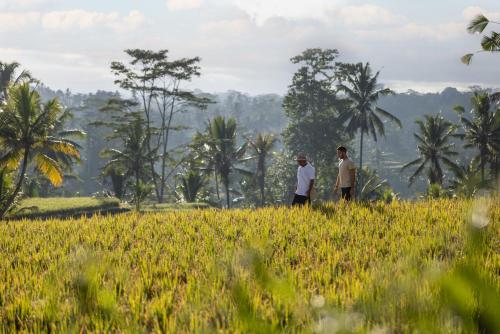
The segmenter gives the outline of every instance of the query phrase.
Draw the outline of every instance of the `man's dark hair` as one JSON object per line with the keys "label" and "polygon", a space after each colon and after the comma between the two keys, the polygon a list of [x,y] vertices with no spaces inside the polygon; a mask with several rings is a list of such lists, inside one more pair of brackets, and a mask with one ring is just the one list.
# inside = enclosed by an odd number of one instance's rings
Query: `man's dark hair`
{"label": "man's dark hair", "polygon": [[345,147],[341,146],[337,148],[337,150],[345,153],[347,152],[347,149]]}

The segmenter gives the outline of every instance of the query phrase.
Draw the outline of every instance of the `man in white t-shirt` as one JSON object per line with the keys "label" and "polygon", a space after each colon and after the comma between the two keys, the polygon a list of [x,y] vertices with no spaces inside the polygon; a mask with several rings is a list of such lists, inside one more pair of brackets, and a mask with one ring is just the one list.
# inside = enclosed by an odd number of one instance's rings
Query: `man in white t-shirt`
{"label": "man in white t-shirt", "polygon": [[313,189],[314,185],[315,175],[315,170],[313,166],[308,162],[307,157],[303,154],[299,154],[296,159],[299,166],[297,173],[297,181],[295,195],[291,206],[301,206],[307,203],[311,204],[311,193]]}
{"label": "man in white t-shirt", "polygon": [[338,175],[334,189],[334,193],[337,193],[340,186],[341,192],[341,198],[346,201],[349,201],[354,198],[355,194],[356,172],[356,168],[353,162],[348,158],[347,153],[347,149],[342,146],[337,149],[337,155],[340,160],[339,165],[339,171]]}

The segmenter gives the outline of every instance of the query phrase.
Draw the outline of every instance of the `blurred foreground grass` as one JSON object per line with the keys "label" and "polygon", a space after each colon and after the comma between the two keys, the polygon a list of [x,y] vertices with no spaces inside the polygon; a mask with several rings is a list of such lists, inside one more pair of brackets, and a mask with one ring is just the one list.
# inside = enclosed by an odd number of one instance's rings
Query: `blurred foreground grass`
{"label": "blurred foreground grass", "polygon": [[498,321],[500,278],[500,201],[496,198],[480,202],[456,200],[359,204],[349,206],[329,204],[313,209],[272,208],[256,210],[192,210],[139,214],[135,213],[68,220],[0,222],[0,331],[53,332],[199,332],[258,333],[285,332],[366,333],[423,332],[427,333],[494,332],[500,330]]}

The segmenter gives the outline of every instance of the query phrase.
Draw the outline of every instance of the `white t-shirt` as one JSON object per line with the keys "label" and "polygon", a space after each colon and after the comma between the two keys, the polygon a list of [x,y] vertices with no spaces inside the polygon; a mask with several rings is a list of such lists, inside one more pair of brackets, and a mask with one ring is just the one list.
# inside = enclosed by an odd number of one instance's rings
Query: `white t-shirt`
{"label": "white t-shirt", "polygon": [[354,185],[352,184],[351,175],[350,171],[357,169],[356,168],[354,164],[349,158],[341,160],[340,159],[339,168],[340,187],[343,188],[353,187]]}
{"label": "white t-shirt", "polygon": [[307,165],[298,167],[297,178],[297,187],[296,194],[302,196],[307,196],[307,192],[309,189],[311,180],[315,180],[315,171],[314,167],[310,164],[308,163]]}

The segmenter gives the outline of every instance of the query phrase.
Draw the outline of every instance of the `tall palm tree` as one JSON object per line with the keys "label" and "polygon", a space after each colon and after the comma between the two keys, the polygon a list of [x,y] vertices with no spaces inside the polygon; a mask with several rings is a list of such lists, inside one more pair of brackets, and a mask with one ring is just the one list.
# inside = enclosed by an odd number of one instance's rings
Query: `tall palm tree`
{"label": "tall palm tree", "polygon": [[417,176],[419,176],[427,167],[430,184],[435,184],[442,185],[444,174],[442,164],[446,165],[454,171],[460,167],[450,158],[459,154],[453,150],[454,144],[449,142],[455,135],[456,128],[451,122],[447,121],[439,114],[433,116],[425,115],[425,122],[421,120],[416,121],[420,131],[419,135],[415,132],[414,136],[417,142],[417,147],[420,157],[402,167],[402,171],[413,166],[419,166],[410,178],[410,186],[414,181]]}
{"label": "tall palm tree", "polygon": [[220,178],[226,193],[226,200],[227,208],[231,207],[230,194],[230,174],[236,171],[245,174],[249,174],[249,172],[237,167],[238,163],[244,161],[244,156],[247,146],[247,142],[240,146],[237,145],[237,124],[234,118],[226,120],[223,116],[218,116],[208,122],[205,133],[198,138],[202,144],[201,154],[206,162],[215,172]]}
{"label": "tall palm tree", "polygon": [[475,92],[471,100],[472,109],[471,112],[474,118],[470,119],[465,116],[465,109],[461,105],[454,108],[460,115],[460,119],[464,129],[465,133],[462,138],[466,140],[465,148],[475,147],[480,151],[476,158],[479,162],[479,167],[481,171],[481,181],[485,182],[485,169],[488,161],[493,162],[495,154],[500,148],[500,128],[495,117],[495,113],[491,111],[491,103],[490,96],[486,93]]}
{"label": "tall palm tree", "polygon": [[266,134],[258,133],[255,140],[248,139],[248,143],[254,152],[255,156],[253,157],[257,159],[257,166],[256,175],[258,182],[260,190],[261,196],[261,205],[264,206],[265,204],[265,187],[266,165],[266,160],[271,151],[276,143],[277,139],[274,134]]}
{"label": "tall palm tree", "polygon": [[178,187],[181,193],[183,198],[186,202],[191,203],[196,202],[199,193],[205,185],[206,180],[204,175],[198,170],[194,169],[191,169],[179,175],[181,183]]}
{"label": "tall palm tree", "polygon": [[59,116],[62,112],[62,107],[56,99],[42,103],[39,93],[31,89],[28,83],[10,88],[7,102],[0,114],[0,148],[2,152],[0,159],[0,166],[12,170],[20,168],[17,182],[12,195],[8,198],[5,208],[0,211],[0,218],[4,215],[21,189],[29,163],[33,162],[35,169],[55,186],[60,186],[63,181],[63,166],[55,157],[68,156],[78,160],[80,156],[77,146],[71,141],[65,138],[54,136],[50,131],[56,126]]}
{"label": "tall palm tree", "polygon": [[20,66],[20,64],[16,62],[9,63],[1,62],[0,60],[0,103],[7,100],[8,96],[8,90],[11,85],[18,85],[18,84],[32,81],[33,79],[30,72],[26,70],[21,71],[18,75],[16,72]]}
{"label": "tall palm tree", "polygon": [[101,152],[101,157],[110,159],[108,163],[103,167],[103,174],[109,174],[113,169],[123,171],[125,179],[133,179],[134,192],[133,199],[138,212],[140,209],[140,205],[143,200],[148,194],[150,173],[146,163],[157,153],[154,151],[150,151],[148,145],[149,138],[147,134],[144,121],[140,113],[135,112],[128,115],[131,119],[129,123],[119,124],[115,130],[115,136],[122,140],[123,149],[106,149]]}
{"label": "tall palm tree", "polygon": [[[402,128],[402,123],[397,117],[377,106],[376,105],[380,97],[395,93],[387,88],[380,88],[377,82],[380,72],[373,75],[369,63],[364,64],[359,63],[357,64],[345,64],[342,73],[342,83],[338,85],[338,89],[346,94],[351,103],[350,107],[341,117],[347,124],[347,131],[353,134],[360,132],[360,153],[359,170],[362,171],[363,161],[363,149],[364,135],[370,135],[377,142],[377,134],[385,136],[385,127],[381,117],[393,122]],[[363,180],[359,180],[361,185]]]}
{"label": "tall palm tree", "polygon": [[[490,36],[484,35],[481,42],[481,50],[474,53],[470,53],[463,56],[461,59],[464,64],[469,65],[474,55],[478,53],[485,52],[497,53],[500,52],[500,33],[492,31]],[[481,13],[472,20],[467,28],[467,31],[472,34],[483,33],[486,28],[491,24],[499,25],[500,22],[491,21]]]}

